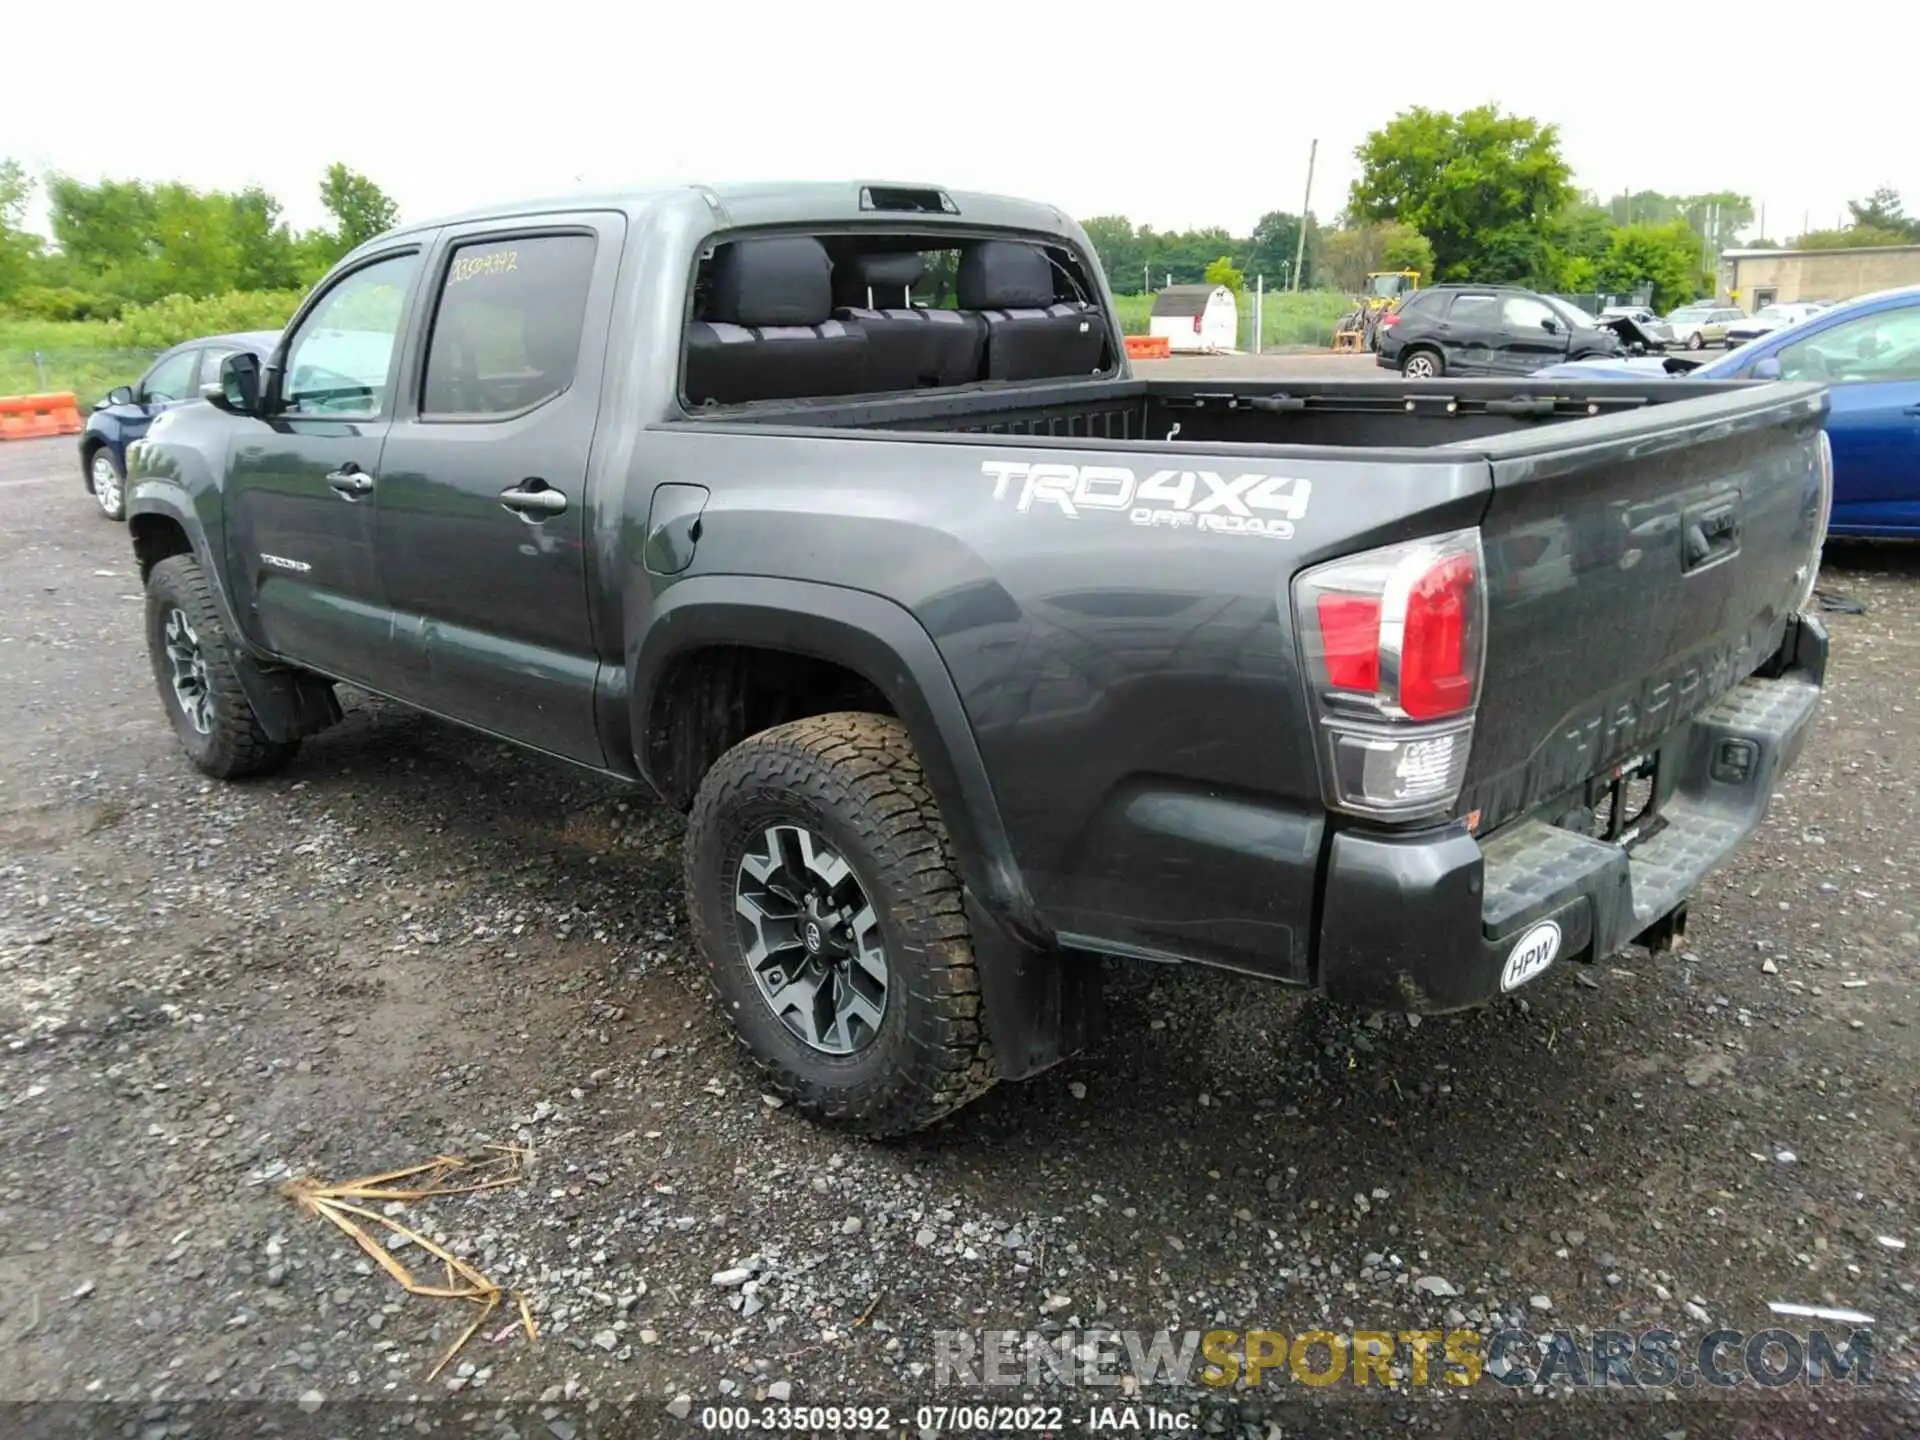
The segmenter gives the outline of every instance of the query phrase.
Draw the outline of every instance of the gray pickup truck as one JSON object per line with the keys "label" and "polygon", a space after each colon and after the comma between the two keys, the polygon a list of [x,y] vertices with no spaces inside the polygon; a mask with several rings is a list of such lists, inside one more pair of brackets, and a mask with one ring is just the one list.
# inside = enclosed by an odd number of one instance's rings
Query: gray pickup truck
{"label": "gray pickup truck", "polygon": [[651,790],[689,815],[684,868],[692,935],[729,1020],[776,1085],[811,1114],[881,1136],[918,1130],[1003,1079],[1034,1075],[1096,1033],[1101,957],[1221,966],[1373,1006],[1439,1012],[1491,1001],[1564,962],[1674,943],[1693,887],[1753,829],[1817,710],[1827,638],[1808,607],[1831,493],[1823,388],[1789,384],[1136,378],[1128,366],[1109,290],[1082,229],[1049,206],[915,185],[703,187],[505,207],[386,233],[344,258],[307,299],[269,358],[230,356],[205,400],[166,413],[134,451],[127,503],[159,696],[193,764],[219,778],[270,772],[339,716],[338,681]]}

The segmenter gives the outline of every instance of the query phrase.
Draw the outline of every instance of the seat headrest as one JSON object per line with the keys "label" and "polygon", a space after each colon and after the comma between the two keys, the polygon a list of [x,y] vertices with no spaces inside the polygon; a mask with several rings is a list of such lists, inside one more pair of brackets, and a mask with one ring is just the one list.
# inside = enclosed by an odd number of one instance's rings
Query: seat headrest
{"label": "seat headrest", "polygon": [[927,273],[924,258],[916,251],[894,254],[866,254],[858,257],[856,266],[861,284],[877,290],[903,290],[918,284]]}
{"label": "seat headrest", "polygon": [[832,316],[833,302],[830,259],[822,243],[809,235],[734,241],[724,245],[716,255],[706,319],[741,326],[804,326],[821,324]]}
{"label": "seat headrest", "polygon": [[977,310],[1044,307],[1054,303],[1055,288],[1051,263],[1040,248],[1024,242],[986,241],[967,248],[962,254],[957,272],[957,298],[960,308]]}

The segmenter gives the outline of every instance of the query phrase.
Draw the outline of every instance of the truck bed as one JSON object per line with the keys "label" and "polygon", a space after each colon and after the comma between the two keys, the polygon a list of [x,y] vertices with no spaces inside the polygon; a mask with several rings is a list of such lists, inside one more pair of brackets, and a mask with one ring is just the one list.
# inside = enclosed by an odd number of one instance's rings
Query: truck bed
{"label": "truck bed", "polygon": [[[1287,597],[1292,577],[1317,564],[1415,536],[1478,527],[1489,597],[1483,686],[1465,779],[1452,815],[1484,840],[1526,820],[1566,823],[1612,775],[1667,745],[1776,653],[1811,582],[1821,523],[1821,386],[1665,380],[1657,384],[1515,380],[1189,382],[1133,379],[841,402],[755,406],[663,426],[686,437],[711,429],[775,442],[738,447],[730,474],[888,476],[912,492],[840,525],[848,564],[859,554],[882,594],[895,589],[942,643],[1005,792],[1010,816],[1049,838],[1022,859],[1042,884],[1058,876],[1062,927],[1098,930],[1132,902],[1124,884],[1096,894],[1087,854],[1126,853],[1134,793],[1223,793],[1218,762],[1193,736],[1238,734],[1233,778],[1249,794],[1312,814],[1315,734],[1300,710],[1302,660]],[[1158,526],[1168,515],[1106,507],[1087,482],[1134,485],[1204,473],[1301,485],[1301,512],[1265,540]],[[997,727],[989,717],[1008,688],[1052,684],[1083,662],[1087,732],[1041,744],[1035,723]],[[1215,656],[1178,639],[1174,616],[1196,616],[1237,596],[1253,639]],[[1090,625],[1140,653],[1108,677],[1077,649]],[[990,592],[1001,624],[947,639],[957,595],[972,606]],[[835,508],[843,501],[770,481],[755,505]],[[1204,950],[1202,940],[1139,927],[1132,936],[1148,948]],[[1077,516],[1032,481],[1039,471],[1083,497]],[[1215,911],[1235,893],[1232,866],[1219,864]],[[919,595],[931,576],[953,579],[948,592]],[[1091,557],[1106,553],[1113,568],[1094,583]],[[1080,771],[1062,776],[1061,754],[1087,757]],[[910,569],[903,558],[925,541],[927,557]],[[1114,735],[1138,735],[1138,751],[1113,744]]]}
{"label": "truck bed", "polygon": [[809,400],[719,409],[694,417],[702,427],[790,430],[899,431],[1113,442],[1387,449],[1421,448],[1537,431],[1547,423],[1617,415],[1754,389],[1748,382],[1664,380],[1659,383],[1547,381],[1518,377],[1510,380],[1240,380],[1176,381],[1140,379],[979,388],[960,393],[901,394],[866,400]]}

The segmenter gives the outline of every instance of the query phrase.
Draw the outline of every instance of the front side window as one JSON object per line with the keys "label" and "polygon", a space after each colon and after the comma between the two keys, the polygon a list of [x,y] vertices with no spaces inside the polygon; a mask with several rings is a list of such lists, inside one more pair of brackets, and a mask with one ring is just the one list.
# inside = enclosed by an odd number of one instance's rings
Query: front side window
{"label": "front side window", "polygon": [[281,394],[283,414],[375,419],[390,412],[393,361],[407,293],[421,260],[417,252],[384,259],[350,273],[329,290],[303,320],[288,348]]}
{"label": "front side window", "polygon": [[423,416],[499,416],[523,412],[564,392],[572,384],[577,366],[596,243],[592,235],[569,234],[482,241],[454,248],[442,284],[427,357],[420,412]]}
{"label": "front side window", "polygon": [[1502,319],[1506,327],[1520,332],[1545,330],[1545,322],[1552,322],[1556,329],[1565,323],[1551,307],[1536,299],[1516,296],[1507,298],[1502,305]]}
{"label": "front side window", "polygon": [[237,352],[233,348],[223,347],[209,347],[201,352],[201,362],[199,376],[199,384],[203,386],[212,383],[218,383],[220,379],[220,367],[225,358]]}
{"label": "front side window", "polygon": [[186,350],[165,359],[158,363],[142,383],[140,397],[144,403],[174,402],[186,399],[190,394],[195,372],[196,351]]}
{"label": "front side window", "polygon": [[1842,323],[1779,350],[1781,378],[1846,383],[1866,383],[1920,380],[1920,307],[1873,314]]}

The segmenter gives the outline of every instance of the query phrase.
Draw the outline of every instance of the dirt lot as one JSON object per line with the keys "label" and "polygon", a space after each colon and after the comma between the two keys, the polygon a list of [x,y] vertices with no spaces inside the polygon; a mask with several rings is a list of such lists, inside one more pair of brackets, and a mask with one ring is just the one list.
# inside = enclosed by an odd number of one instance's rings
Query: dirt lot
{"label": "dirt lot", "polygon": [[[223,1434],[218,1406],[270,1405],[287,1434],[312,1409],[324,1432],[554,1435],[691,1433],[714,1400],[914,1405],[963,1397],[936,1388],[934,1331],[954,1329],[1496,1329],[1763,1330],[1771,1300],[1841,1305],[1873,1315],[1874,1384],[1771,1392],[1752,1420],[1695,1389],[1537,1396],[1531,1387],[1307,1388],[1276,1375],[1230,1410],[1197,1389],[1156,1398],[1217,1432],[1243,1434],[1912,1435],[1920,1036],[1912,1021],[1920,866],[1920,551],[1855,547],[1830,553],[1825,584],[1867,608],[1830,617],[1837,655],[1820,734],[1751,846],[1697,898],[1685,955],[1558,968],[1519,1000],[1453,1020],[1354,1015],[1225,974],[1114,969],[1104,1046],[1032,1083],[1005,1086],[932,1136],[885,1148],[826,1133],[769,1104],[711,1008],[687,947],[677,893],[678,819],[638,796],[364,699],[273,781],[218,787],[187,768],[153,694],[124,530],[92,512],[65,441],[0,445],[0,1401],[85,1402],[12,1411],[11,1433]],[[363,1254],[277,1192],[289,1174],[344,1178],[508,1140],[533,1149],[530,1182],[406,1212],[528,1300],[542,1333],[532,1346],[502,1312],[439,1380],[423,1378],[462,1328],[462,1304],[407,1296]],[[1127,1397],[1039,1386],[1087,1434],[1086,1406]]]}

